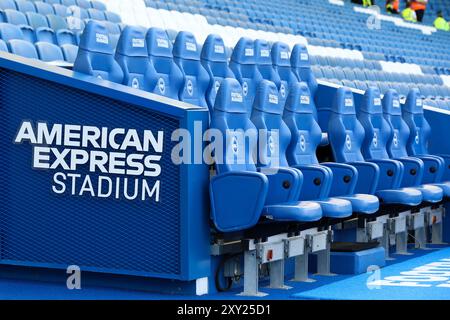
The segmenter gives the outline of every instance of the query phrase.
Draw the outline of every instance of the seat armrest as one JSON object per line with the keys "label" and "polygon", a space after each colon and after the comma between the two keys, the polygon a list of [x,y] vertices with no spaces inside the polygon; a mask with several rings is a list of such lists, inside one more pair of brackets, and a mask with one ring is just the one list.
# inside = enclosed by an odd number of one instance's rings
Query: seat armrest
{"label": "seat armrest", "polygon": [[330,162],[320,164],[331,169],[333,176],[332,183],[329,196],[337,196],[348,195],[353,194],[358,180],[358,173],[357,169],[353,166],[346,164]]}
{"label": "seat armrest", "polygon": [[410,187],[419,186],[422,182],[424,171],[424,165],[423,161],[417,158],[407,157],[401,157],[403,158],[398,158],[392,159],[399,161],[403,164],[404,168],[404,173],[400,187]]}
{"label": "seat armrest", "polygon": [[371,159],[367,161],[377,164],[380,169],[379,180],[377,190],[395,189],[400,187],[401,183],[403,177],[404,167],[400,161],[389,159]]}
{"label": "seat armrest", "polygon": [[376,190],[378,184],[380,172],[379,166],[374,163],[358,161],[359,162],[348,162],[347,164],[352,166],[356,168],[358,172],[358,180],[356,184],[355,191],[357,193],[370,194],[374,194]]}
{"label": "seat armrest", "polygon": [[332,173],[330,169],[320,165],[295,165],[293,167],[301,171],[303,175],[303,186],[301,190],[300,196],[300,200],[309,200],[322,199],[328,197],[330,191],[332,180]]}
{"label": "seat armrest", "polygon": [[415,155],[414,157],[418,158],[424,162],[424,168],[423,183],[433,183],[440,182],[443,176],[444,172],[444,161],[442,158],[430,155]]}
{"label": "seat armrest", "polygon": [[228,172],[214,176],[211,180],[209,189],[211,205],[211,217],[214,224],[217,229],[222,232],[229,232],[243,230],[251,227],[257,224],[264,206],[268,190],[268,180],[265,175],[257,172],[252,172],[243,171],[239,172]]}
{"label": "seat armrest", "polygon": [[266,198],[266,205],[277,204],[285,202],[294,201],[298,200],[302,185],[303,179],[303,175],[299,170],[292,168],[284,168],[276,167],[270,168],[262,167],[257,170],[266,176],[268,180],[269,189],[268,194]]}

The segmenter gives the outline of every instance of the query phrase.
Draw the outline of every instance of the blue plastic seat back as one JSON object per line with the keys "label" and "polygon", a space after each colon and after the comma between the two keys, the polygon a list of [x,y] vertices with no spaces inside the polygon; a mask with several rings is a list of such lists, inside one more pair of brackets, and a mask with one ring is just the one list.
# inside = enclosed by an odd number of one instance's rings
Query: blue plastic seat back
{"label": "blue plastic seat back", "polygon": [[60,30],[56,33],[56,37],[57,43],[60,47],[61,46],[66,44],[77,45],[77,40],[76,36],[72,31],[68,30]]}
{"label": "blue plastic seat back", "polygon": [[48,27],[48,22],[45,16],[38,13],[31,12],[27,12],[26,14],[27,20],[29,25],[35,29],[43,27]]}
{"label": "blue plastic seat back", "polygon": [[92,0],[91,3],[92,8],[102,11],[106,11],[107,9],[106,5],[102,2],[94,0]]}
{"label": "blue plastic seat back", "polygon": [[238,81],[231,78],[223,80],[222,84],[219,89],[211,118],[211,128],[217,129],[222,133],[226,143],[223,144],[223,151],[221,155],[217,150],[215,154],[217,172],[220,174],[232,171],[256,171],[256,167],[253,154],[256,146],[257,140],[256,136],[257,134],[256,128],[250,120],[244,101],[243,91]]}
{"label": "blue plastic seat back", "polygon": [[0,0],[0,10],[10,9],[12,10],[16,10],[16,6],[14,0]]}
{"label": "blue plastic seat back", "polygon": [[210,81],[208,73],[203,67],[200,61],[200,51],[193,33],[182,31],[178,33],[178,34],[174,43],[173,53],[175,62],[181,70],[184,77],[183,81],[183,85],[179,92],[179,100],[198,106],[207,107],[206,98],[206,91]]}
{"label": "blue plastic seat back", "polygon": [[103,20],[107,20],[106,19],[104,12],[93,8],[88,8],[90,9],[87,9],[89,16],[91,19],[103,21]]}
{"label": "blue plastic seat back", "polygon": [[36,12],[36,9],[33,3],[33,2],[25,0],[18,0],[14,1],[16,2],[17,9],[23,13],[32,12]]}
{"label": "blue plastic seat back", "polygon": [[86,9],[88,9],[92,7],[90,1],[88,0],[76,0],[76,4],[80,7]]}
{"label": "blue plastic seat back", "polygon": [[61,4],[65,5],[66,6],[76,6],[77,4],[75,0],[61,0]]}
{"label": "blue plastic seat back", "polygon": [[250,115],[256,93],[257,86],[262,79],[262,77],[256,65],[254,43],[252,39],[243,37],[237,43],[233,51],[229,65],[239,83],[241,84],[244,96],[244,103]]}
{"label": "blue plastic seat back", "polygon": [[115,23],[121,23],[121,18],[118,14],[108,11],[106,11],[104,12],[106,20]]}
{"label": "blue plastic seat back", "polygon": [[55,14],[61,17],[67,17],[70,13],[67,6],[60,4],[54,4],[53,7]]}
{"label": "blue plastic seat back", "polygon": [[402,112],[402,116],[409,128],[410,132],[409,138],[407,144],[407,151],[409,155],[423,155],[429,153],[427,146],[431,131],[430,126],[423,113],[423,101],[417,88],[412,88],[407,96],[407,100],[403,106]]}
{"label": "blue plastic seat back", "polygon": [[45,42],[37,42],[35,45],[38,55],[40,60],[48,62],[51,61],[64,61],[64,57],[62,52],[60,48],[57,46],[53,44]]}
{"label": "blue plastic seat back", "polygon": [[279,91],[280,93],[280,103],[283,107],[289,94],[289,89],[291,85],[298,82],[297,76],[293,73],[290,62],[290,49],[288,45],[282,42],[277,42],[272,45],[271,53],[272,63],[275,71],[278,75],[280,79]]}
{"label": "blue plastic seat back", "polygon": [[84,73],[101,79],[108,80],[118,83],[122,83],[123,79],[123,73],[120,67],[114,58],[114,49],[112,45],[106,28],[102,23],[92,20],[87,25],[81,37],[78,54],[74,64],[74,71]]}
{"label": "blue plastic seat back", "polygon": [[353,94],[349,88],[342,87],[337,90],[332,106],[328,124],[328,136],[332,149],[335,161],[340,162],[344,162],[364,161],[364,158],[361,152],[361,146],[364,139],[364,129],[357,118],[353,96]]}
{"label": "blue plastic seat back", "polygon": [[32,43],[33,43],[36,41],[35,36],[35,30],[31,27],[27,25],[21,25],[19,26],[24,36],[24,40],[28,41]]}
{"label": "blue plastic seat back", "polygon": [[268,80],[274,83],[279,89],[281,81],[279,75],[275,71],[273,67],[271,56],[271,47],[268,41],[259,39],[254,41],[255,51],[255,61],[259,71],[263,79]]}
{"label": "blue plastic seat back", "polygon": [[78,46],[70,44],[64,44],[60,46],[60,47],[64,57],[65,62],[74,63],[76,59],[78,51]]}
{"label": "blue plastic seat back", "polygon": [[234,78],[234,75],[228,65],[226,48],[222,38],[218,35],[210,34],[206,39],[201,52],[201,62],[206,71],[208,72],[210,80],[206,93],[206,100],[210,112],[212,112],[218,90],[223,79],[228,78]]}
{"label": "blue plastic seat back", "polygon": [[134,88],[143,90],[150,91],[149,68],[148,49],[146,43],[146,29],[142,27],[126,26],[119,39],[115,55],[115,58],[123,70],[124,74],[123,84]]}
{"label": "blue plastic seat back", "polygon": [[52,14],[48,14],[50,15],[47,15],[47,19],[49,27],[55,31],[62,29],[68,29],[68,25],[65,19],[57,15]]}
{"label": "blue plastic seat back", "polygon": [[5,22],[10,23],[16,25],[27,25],[28,23],[25,14],[19,11],[8,9],[7,9],[2,12]]}
{"label": "blue plastic seat back", "polygon": [[55,13],[53,8],[50,4],[40,1],[35,1],[34,4],[36,8],[36,11],[41,14],[44,15],[54,14]]}
{"label": "blue plastic seat back", "polygon": [[362,146],[362,152],[365,159],[388,159],[389,157],[387,150],[387,144],[391,136],[391,129],[389,124],[385,119],[383,115],[382,101],[379,89],[374,87],[370,87],[366,91],[361,104],[358,109],[358,119],[365,131],[365,135]]}
{"label": "blue plastic seat back", "polygon": [[316,154],[316,150],[322,139],[322,132],[314,116],[314,107],[308,86],[305,82],[298,82],[292,84],[289,91],[289,95],[286,101],[283,117],[284,120],[290,130],[292,137],[289,145],[287,149],[287,159],[290,165],[298,165],[317,164],[318,160]]}
{"label": "blue plastic seat back", "polygon": [[382,100],[383,106],[383,113],[384,117],[390,126],[391,128],[391,136],[388,142],[387,146],[387,150],[390,157],[395,158],[399,158],[408,156],[406,146],[409,138],[410,132],[409,128],[405,121],[403,120],[401,106],[398,93],[393,89],[389,89],[384,95]]}
{"label": "blue plastic seat back", "polygon": [[7,52],[8,52],[8,47],[5,41],[0,39],[0,51]]}
{"label": "blue plastic seat back", "polygon": [[283,113],[283,107],[280,103],[278,90],[276,86],[273,82],[266,80],[262,80],[258,86],[251,116],[251,120],[259,132],[258,155],[258,167],[289,167],[286,157],[286,151],[291,139],[291,134],[289,129],[282,119]]}
{"label": "blue plastic seat back", "polygon": [[8,40],[8,44],[9,52],[27,58],[34,59],[38,59],[38,55],[36,51],[35,46],[31,43],[27,41],[19,39],[13,39],[9,41]]}
{"label": "blue plastic seat back", "polygon": [[49,28],[39,28],[35,30],[35,36],[36,42],[46,42],[54,44],[56,43],[56,36],[53,30]]}
{"label": "blue plastic seat back", "polygon": [[23,40],[24,38],[23,32],[21,30],[18,26],[6,23],[0,23],[0,39],[1,39],[7,42],[8,41],[14,39],[19,39]]}
{"label": "blue plastic seat back", "polygon": [[146,40],[151,71],[150,78],[150,92],[178,100],[178,93],[183,82],[183,74],[173,60],[172,48],[172,44],[168,38],[167,34],[164,30],[157,28],[150,28],[147,33]]}
{"label": "blue plastic seat back", "polygon": [[310,58],[307,48],[302,44],[297,44],[293,47],[290,60],[292,69],[294,73],[297,77],[299,81],[303,81],[307,83],[311,93],[311,96],[314,97],[317,89],[317,82],[311,69]]}

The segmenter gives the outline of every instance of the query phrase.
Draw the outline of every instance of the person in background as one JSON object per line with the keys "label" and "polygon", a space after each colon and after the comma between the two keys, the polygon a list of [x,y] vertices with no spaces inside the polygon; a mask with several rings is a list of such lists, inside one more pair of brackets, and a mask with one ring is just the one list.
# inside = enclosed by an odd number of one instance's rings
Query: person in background
{"label": "person in background", "polygon": [[391,14],[399,14],[399,0],[387,0],[386,3],[386,11]]}
{"label": "person in background", "polygon": [[442,11],[438,11],[437,13],[437,17],[434,22],[434,27],[439,30],[449,31],[450,27],[449,28],[449,24],[443,17]]}
{"label": "person in background", "polygon": [[365,7],[372,6],[373,4],[372,2],[374,1],[370,0],[363,0],[363,6]]}
{"label": "person in background", "polygon": [[417,18],[416,13],[415,11],[411,9],[411,3],[409,2],[406,3],[406,8],[403,10],[401,14],[404,20],[410,22],[417,22]]}
{"label": "person in background", "polygon": [[422,22],[423,17],[425,12],[428,1],[429,0],[412,0],[411,3],[411,9],[415,11],[417,19],[417,21]]}

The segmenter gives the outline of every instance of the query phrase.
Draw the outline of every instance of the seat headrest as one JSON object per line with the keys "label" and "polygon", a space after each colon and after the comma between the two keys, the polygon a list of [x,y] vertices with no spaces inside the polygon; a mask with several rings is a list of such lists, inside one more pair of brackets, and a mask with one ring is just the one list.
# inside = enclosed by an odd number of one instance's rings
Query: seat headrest
{"label": "seat headrest", "polygon": [[396,90],[392,89],[389,89],[389,90],[385,92],[382,103],[383,103],[383,112],[387,114],[394,115],[400,115],[401,117],[401,108],[399,96]]}
{"label": "seat headrest", "polygon": [[254,42],[251,38],[242,37],[237,43],[233,51],[231,58],[232,61],[241,64],[255,64],[255,53]]}
{"label": "seat headrest", "polygon": [[302,67],[310,67],[309,55],[308,50],[303,44],[296,44],[293,48],[291,55],[290,61],[293,68]]}
{"label": "seat headrest", "polygon": [[275,84],[271,81],[266,80],[262,80],[258,85],[254,103],[253,108],[260,111],[267,113],[276,114],[283,114],[283,108],[279,101],[279,92]]}
{"label": "seat headrest", "polygon": [[132,26],[126,26],[121,35],[118,42],[116,53],[126,56],[141,57],[147,57],[148,55],[146,41],[146,29],[142,27]]}
{"label": "seat headrest", "polygon": [[163,57],[167,57],[171,58],[173,57],[172,52],[172,44],[168,37],[166,31],[159,28],[153,27],[148,30],[146,37],[146,42],[149,56]]}
{"label": "seat headrest", "polygon": [[272,65],[271,54],[271,48],[269,42],[265,40],[260,39],[256,39],[254,43],[255,53],[255,60],[256,64],[261,65]]}
{"label": "seat headrest", "polygon": [[341,87],[337,89],[333,103],[331,111],[338,114],[345,115],[352,115],[356,114],[354,102],[354,99],[352,91],[348,88],[344,87]]}
{"label": "seat headrest", "polygon": [[180,31],[177,35],[174,44],[173,52],[173,56],[183,59],[194,60],[200,60],[200,54],[198,46],[195,38],[193,34],[189,32],[185,31]]}
{"label": "seat headrest", "polygon": [[87,51],[101,53],[109,54],[113,54],[115,49],[109,36],[109,32],[104,24],[98,21],[90,20],[86,26],[81,36],[79,48]]}
{"label": "seat headrest", "polygon": [[236,79],[231,78],[227,78],[222,81],[220,87],[217,94],[214,106],[214,110],[231,113],[248,113],[245,105],[243,102],[243,96],[242,87]]}
{"label": "seat headrest", "polygon": [[311,100],[311,96],[310,91],[308,85],[304,82],[294,82],[290,87],[288,97],[286,101],[285,108],[287,110],[297,113],[310,114],[314,114],[313,105]]}
{"label": "seat headrest", "polygon": [[272,64],[276,66],[285,66],[289,67],[291,66],[290,59],[290,50],[289,46],[285,43],[281,42],[277,42],[273,44],[271,51]]}
{"label": "seat headrest", "polygon": [[201,53],[201,59],[213,62],[227,62],[227,55],[226,48],[224,44],[223,39],[218,35],[214,34],[210,34],[206,39],[203,46]]}
{"label": "seat headrest", "polygon": [[423,114],[423,100],[420,93],[419,89],[415,88],[412,88],[409,92],[405,103],[403,107],[403,111],[413,114]]}
{"label": "seat headrest", "polygon": [[374,87],[369,87],[365,92],[362,104],[360,108],[361,111],[370,114],[381,114],[383,113],[382,106],[380,90],[378,88]]}

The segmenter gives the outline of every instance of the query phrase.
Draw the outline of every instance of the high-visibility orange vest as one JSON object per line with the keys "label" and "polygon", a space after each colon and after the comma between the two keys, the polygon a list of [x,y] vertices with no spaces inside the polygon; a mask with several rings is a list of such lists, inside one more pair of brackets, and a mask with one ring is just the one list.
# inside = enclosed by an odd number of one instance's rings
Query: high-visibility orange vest
{"label": "high-visibility orange vest", "polygon": [[418,10],[425,10],[426,8],[426,3],[424,3],[416,1],[412,1],[411,4],[410,8],[415,11]]}
{"label": "high-visibility orange vest", "polygon": [[399,0],[395,0],[394,2],[393,0],[392,6],[393,4],[393,9],[397,11],[398,11],[399,7]]}

